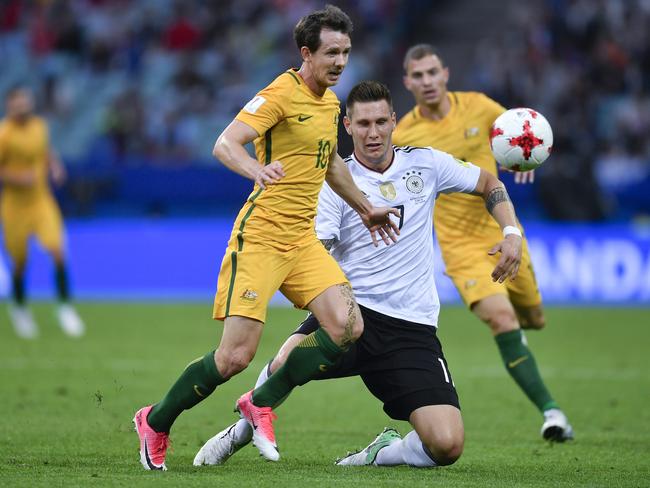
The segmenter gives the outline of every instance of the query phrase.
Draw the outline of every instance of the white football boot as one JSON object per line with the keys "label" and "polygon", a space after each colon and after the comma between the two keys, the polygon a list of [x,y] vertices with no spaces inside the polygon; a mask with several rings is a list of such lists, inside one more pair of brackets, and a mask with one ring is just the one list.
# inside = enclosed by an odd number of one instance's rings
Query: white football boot
{"label": "white football boot", "polygon": [[554,408],[544,411],[544,422],[541,429],[541,434],[545,440],[557,442],[562,442],[574,439],[573,430],[565,414],[559,409]]}
{"label": "white football boot", "polygon": [[366,448],[355,453],[350,453],[346,456],[337,460],[335,464],[339,466],[356,466],[371,465],[375,464],[378,452],[383,448],[388,446],[393,443],[401,440],[401,436],[398,431],[392,428],[385,428]]}
{"label": "white football boot", "polygon": [[66,303],[62,303],[58,307],[56,314],[61,328],[65,334],[71,337],[81,337],[85,331],[85,326],[82,320],[72,305]]}
{"label": "white football boot", "polygon": [[242,420],[241,423],[245,424],[244,433],[237,436],[237,423],[231,425],[207,441],[201,448],[196,455],[193,462],[193,466],[210,465],[219,465],[223,464],[234,454],[243,447],[252,441],[253,431],[246,421]]}
{"label": "white football boot", "polygon": [[11,304],[8,309],[9,315],[15,332],[18,337],[25,339],[35,339],[38,335],[38,328],[36,323],[34,320],[30,310],[26,307],[21,305],[15,305]]}

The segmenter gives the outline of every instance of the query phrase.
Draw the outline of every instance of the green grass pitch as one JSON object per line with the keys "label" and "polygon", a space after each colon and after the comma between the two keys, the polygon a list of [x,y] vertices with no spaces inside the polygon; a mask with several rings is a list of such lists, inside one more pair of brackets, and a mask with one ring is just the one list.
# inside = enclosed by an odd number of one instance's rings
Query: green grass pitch
{"label": "green grass pitch", "polygon": [[311,383],[299,389],[280,410],[276,431],[283,458],[275,464],[262,461],[252,445],[241,451],[224,466],[196,468],[191,465],[195,453],[208,437],[235,420],[232,410],[235,399],[252,385],[259,370],[305,314],[296,310],[272,309],[259,352],[250,368],[218,389],[212,397],[178,419],[172,433],[173,449],[167,458],[168,473],[146,472],[140,467],[131,419],[136,409],[160,398],[186,364],[216,345],[221,325],[210,320],[211,304],[82,303],[79,308],[89,327],[89,334],[78,342],[64,337],[55,325],[50,304],[40,303],[34,307],[42,332],[40,339],[28,343],[14,337],[3,309],[0,323],[0,486],[273,486],[385,487],[390,486],[589,487],[650,486],[650,374],[647,349],[650,342],[650,309],[598,308],[549,308],[547,330],[528,333],[529,342],[552,392],[570,417],[576,432],[576,441],[562,445],[546,444],[539,435],[541,417],[507,376],[488,330],[463,308],[446,307],[442,312],[440,334],[460,396],[466,428],[466,447],[462,458],[452,467],[424,470],[409,468],[342,468],[332,465],[336,457],[367,444],[385,425],[397,426],[403,434],[410,429],[408,424],[391,421],[358,378]]}

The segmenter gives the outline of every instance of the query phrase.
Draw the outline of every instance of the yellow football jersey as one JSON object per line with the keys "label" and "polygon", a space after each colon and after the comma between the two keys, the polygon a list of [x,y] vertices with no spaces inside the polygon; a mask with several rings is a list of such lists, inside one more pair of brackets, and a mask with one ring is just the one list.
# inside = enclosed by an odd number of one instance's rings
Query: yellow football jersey
{"label": "yellow football jersey", "polygon": [[255,129],[260,136],[254,141],[257,160],[265,164],[277,160],[282,163],[285,176],[278,182],[263,190],[256,185],[238,216],[233,233],[237,232],[241,238],[271,240],[287,244],[297,243],[307,236],[314,236],[314,219],[320,190],[324,181],[330,156],[337,143],[337,133],[340,104],[335,94],[329,88],[321,98],[310,90],[295,70],[290,69],[279,76],[268,86],[259,92],[239,113],[236,118]]}
{"label": "yellow football jersey", "polygon": [[0,167],[8,173],[32,170],[36,172],[36,181],[34,185],[27,187],[22,187],[10,185],[3,185],[2,192],[2,200],[20,204],[30,203],[50,194],[48,183],[49,138],[47,124],[41,117],[31,116],[23,125],[9,119],[0,120]]}
{"label": "yellow football jersey", "polygon": [[[493,174],[497,174],[496,163],[491,153],[489,142],[489,134],[494,120],[506,109],[480,92],[448,92],[451,108],[448,114],[440,120],[433,120],[421,116],[419,107],[415,107],[400,120],[393,134],[393,143],[399,146],[428,146],[449,153],[458,159],[468,161]],[[483,235],[500,231],[499,227],[486,210],[483,199],[469,194],[455,193],[440,195],[436,204],[434,218],[436,234],[441,245],[452,241],[459,236],[476,235]]]}

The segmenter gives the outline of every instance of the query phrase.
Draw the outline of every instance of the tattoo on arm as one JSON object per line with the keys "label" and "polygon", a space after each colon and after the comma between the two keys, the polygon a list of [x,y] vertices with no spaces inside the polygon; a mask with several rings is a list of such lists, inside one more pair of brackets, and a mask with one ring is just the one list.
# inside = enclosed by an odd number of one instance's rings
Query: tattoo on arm
{"label": "tattoo on arm", "polygon": [[328,252],[329,251],[330,251],[333,244],[338,240],[335,238],[331,238],[329,239],[320,239],[321,242]]}
{"label": "tattoo on arm", "polygon": [[509,202],[510,200],[507,192],[504,187],[497,187],[490,191],[487,197],[485,204],[488,211],[491,214],[496,205],[503,202]]}
{"label": "tattoo on arm", "polygon": [[353,333],[353,326],[357,319],[357,314],[360,313],[354,297],[353,292],[350,286],[346,284],[340,284],[339,288],[346,302],[347,314],[347,321],[345,326],[344,333],[340,347],[343,349],[347,349],[354,342]]}

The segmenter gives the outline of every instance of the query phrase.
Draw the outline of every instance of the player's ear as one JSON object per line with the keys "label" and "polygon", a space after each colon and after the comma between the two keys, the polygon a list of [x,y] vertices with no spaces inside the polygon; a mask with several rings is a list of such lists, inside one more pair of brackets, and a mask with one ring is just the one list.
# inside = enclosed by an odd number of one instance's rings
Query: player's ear
{"label": "player's ear", "polygon": [[311,53],[310,49],[306,46],[302,46],[300,50],[300,52],[303,62],[307,62],[311,57]]}
{"label": "player's ear", "polygon": [[447,67],[446,66],[443,70],[443,74],[445,82],[446,83],[448,82],[449,78],[449,68]]}
{"label": "player's ear", "polygon": [[402,79],[404,87],[408,90],[410,91],[410,87],[409,78],[407,74],[405,74]]}
{"label": "player's ear", "polygon": [[347,115],[343,117],[343,124],[348,135],[351,135],[351,130],[350,128],[351,122]]}
{"label": "player's ear", "polygon": [[391,115],[391,121],[393,125],[393,128],[395,128],[397,122],[396,121],[396,113],[393,111]]}

